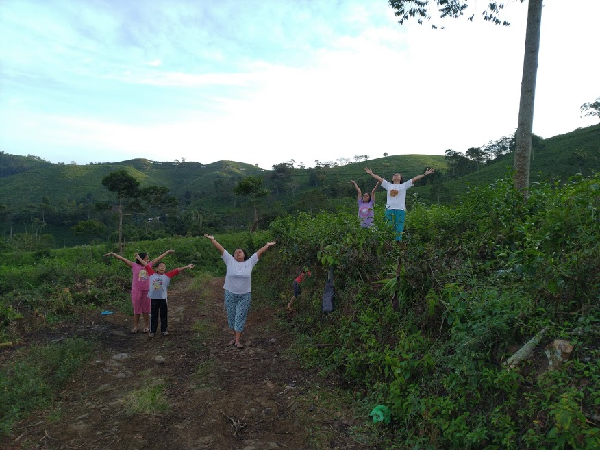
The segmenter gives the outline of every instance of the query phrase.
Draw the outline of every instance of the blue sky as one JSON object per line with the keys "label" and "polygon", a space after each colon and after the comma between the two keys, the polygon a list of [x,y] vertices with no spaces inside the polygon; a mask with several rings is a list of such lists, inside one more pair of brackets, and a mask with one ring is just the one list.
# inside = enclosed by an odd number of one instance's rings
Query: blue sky
{"label": "blue sky", "polygon": [[[293,161],[307,165],[364,155],[374,158],[389,154],[443,154],[446,149],[462,151],[512,133],[516,129],[524,44],[526,4],[510,1],[505,10],[512,27],[497,27],[483,21],[447,20],[444,31],[411,23],[400,26],[386,0],[1,0],[0,5],[0,150],[12,154],[35,155],[49,161],[82,164],[144,158],[163,162],[183,159],[207,163],[224,159],[256,164],[268,170],[276,163]],[[548,1],[544,7],[535,111],[534,133],[546,138],[598,122],[580,115],[580,105],[600,97],[600,62],[596,48],[600,0]]]}

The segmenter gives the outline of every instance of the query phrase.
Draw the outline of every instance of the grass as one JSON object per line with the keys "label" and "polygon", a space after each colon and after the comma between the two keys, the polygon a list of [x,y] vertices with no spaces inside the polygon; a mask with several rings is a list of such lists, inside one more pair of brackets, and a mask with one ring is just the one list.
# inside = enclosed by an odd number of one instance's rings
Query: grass
{"label": "grass", "polygon": [[165,387],[162,381],[131,392],[125,396],[122,400],[127,415],[142,414],[152,414],[158,412],[163,412],[167,410],[169,405],[164,392]]}
{"label": "grass", "polygon": [[90,351],[91,343],[82,339],[69,339],[59,343],[34,349],[29,353],[16,358],[11,365],[0,368],[0,392],[2,392],[2,402],[0,402],[0,436],[9,434],[14,423],[23,418],[35,408],[44,408],[51,404],[55,392],[62,388],[73,374],[94,354]]}
{"label": "grass", "polygon": [[133,307],[131,299],[131,297],[127,297],[122,299],[116,300],[112,303],[111,304],[110,306],[126,315],[131,316],[133,316]]}
{"label": "grass", "polygon": [[62,406],[59,402],[59,404],[55,404],[49,408],[48,412],[47,413],[47,417],[50,422],[58,422],[62,416],[63,412]]}
{"label": "grass", "polygon": [[187,287],[187,291],[201,292],[201,299],[206,300],[206,295],[208,292],[204,288],[213,277],[213,275],[207,272],[202,272],[202,273],[195,275],[193,279],[189,283]]}
{"label": "grass", "polygon": [[194,377],[197,381],[197,389],[203,389],[213,387],[217,378],[216,373],[216,367],[214,359],[207,359],[207,360],[200,362],[197,367],[195,372]]}
{"label": "grass", "polygon": [[196,338],[200,341],[205,340],[210,337],[215,333],[217,329],[217,325],[206,320],[198,320],[191,326],[191,331],[196,334]]}

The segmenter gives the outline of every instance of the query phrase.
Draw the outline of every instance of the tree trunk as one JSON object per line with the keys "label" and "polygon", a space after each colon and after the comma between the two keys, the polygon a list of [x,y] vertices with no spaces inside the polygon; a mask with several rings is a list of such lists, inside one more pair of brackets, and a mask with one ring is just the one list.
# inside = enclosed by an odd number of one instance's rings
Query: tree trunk
{"label": "tree trunk", "polygon": [[523,361],[529,358],[535,348],[539,343],[544,336],[548,328],[544,328],[539,332],[507,360],[504,364],[510,368],[514,368]]}
{"label": "tree trunk", "polygon": [[532,144],[532,133],[534,113],[534,106],[540,37],[542,6],[543,0],[529,0],[525,44],[525,49],[518,121],[518,126],[516,134],[515,167],[514,181],[515,187],[526,195],[529,184],[530,159]]}
{"label": "tree trunk", "polygon": [[122,230],[123,220],[123,211],[122,200],[120,197],[119,202],[119,222],[118,231],[119,249],[119,253],[122,254],[123,250]]}
{"label": "tree trunk", "polygon": [[258,226],[258,219],[256,206],[255,202],[253,202],[254,216],[254,222],[251,228],[251,232],[255,232],[257,230]]}

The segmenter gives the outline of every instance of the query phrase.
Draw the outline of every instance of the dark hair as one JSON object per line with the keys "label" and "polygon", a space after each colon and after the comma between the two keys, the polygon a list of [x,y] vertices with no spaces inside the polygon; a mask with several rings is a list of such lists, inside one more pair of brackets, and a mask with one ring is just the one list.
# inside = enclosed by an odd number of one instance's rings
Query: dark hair
{"label": "dark hair", "polygon": [[[363,196],[366,195],[370,196],[369,197],[369,201],[367,202],[368,204],[371,200],[371,194],[367,192],[363,194]],[[362,197],[361,200],[362,202]],[[363,202],[364,204],[364,201]]]}
{"label": "dark hair", "polygon": [[[402,174],[400,174],[400,183],[401,185],[404,181]],[[396,174],[393,174],[392,177],[393,179],[393,176]]]}
{"label": "dark hair", "polygon": [[[148,254],[144,252],[140,252],[139,254],[138,252],[138,257],[142,260],[144,260],[148,255]],[[136,260],[135,262],[140,265],[142,265]]]}
{"label": "dark hair", "polygon": [[248,252],[244,249],[240,247],[240,248],[235,249],[237,250],[237,249],[241,250],[244,254],[244,261],[248,260],[249,258]]}

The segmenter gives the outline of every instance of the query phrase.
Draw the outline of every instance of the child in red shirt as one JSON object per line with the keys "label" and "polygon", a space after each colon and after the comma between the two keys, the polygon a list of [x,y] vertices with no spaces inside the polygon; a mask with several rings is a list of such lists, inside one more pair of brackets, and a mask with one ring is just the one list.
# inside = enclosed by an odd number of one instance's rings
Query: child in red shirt
{"label": "child in red shirt", "polygon": [[165,263],[161,262],[157,263],[156,270],[145,264],[145,261],[140,261],[148,271],[149,276],[149,289],[148,294],[151,304],[151,313],[150,317],[151,325],[149,337],[154,337],[158,327],[158,320],[160,314],[161,327],[161,331],[164,336],[168,336],[168,319],[167,292],[171,278],[177,275],[186,269],[191,269],[195,266],[191,264],[167,272]]}
{"label": "child in red shirt", "polygon": [[295,278],[293,284],[293,294],[286,308],[290,311],[292,311],[292,306],[294,301],[300,296],[301,292],[301,287],[300,285],[306,276],[311,277],[311,273],[307,267],[304,267],[298,277]]}

